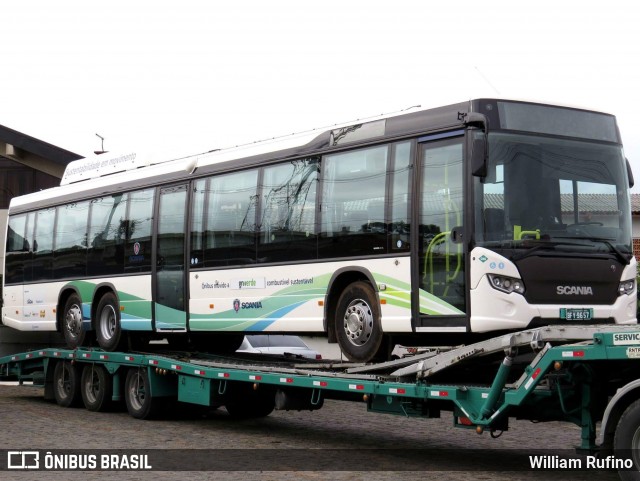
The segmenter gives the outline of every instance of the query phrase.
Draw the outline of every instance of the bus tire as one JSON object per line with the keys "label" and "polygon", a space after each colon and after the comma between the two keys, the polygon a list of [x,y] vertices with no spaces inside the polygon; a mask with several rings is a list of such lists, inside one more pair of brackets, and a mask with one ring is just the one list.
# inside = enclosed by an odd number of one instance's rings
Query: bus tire
{"label": "bus tire", "polygon": [[112,404],[112,394],[113,388],[111,376],[103,366],[96,364],[86,364],[83,369],[81,379],[81,393],[83,402],[86,409],[99,412],[109,410]]}
{"label": "bus tire", "polygon": [[100,347],[107,351],[117,351],[121,345],[122,335],[120,313],[116,296],[113,293],[109,292],[102,296],[98,304],[96,315],[96,325],[95,325],[97,340]]}
{"label": "bus tire", "polygon": [[64,361],[58,361],[55,366],[53,379],[54,395],[57,405],[64,407],[70,407],[79,405],[81,397],[80,392],[80,378],[78,368],[72,363]]}
{"label": "bus tire", "polygon": [[128,370],[125,382],[125,401],[128,413],[133,417],[137,419],[150,419],[158,415],[161,408],[161,404],[160,399],[154,398],[151,394],[148,373],[146,368],[133,368]]}
{"label": "bus tire", "polygon": [[368,282],[359,281],[351,284],[343,291],[338,300],[335,319],[336,335],[340,348],[349,360],[356,362],[368,362],[375,358],[381,350],[383,334],[380,322],[380,310],[376,300],[375,292]]}
{"label": "bus tire", "polygon": [[617,459],[631,459],[633,462],[633,470],[618,470],[619,477],[624,481],[640,480],[640,448],[640,400],[636,400],[630,405],[629,405],[620,418],[615,430],[614,439],[614,454]]}
{"label": "bus tire", "polygon": [[61,327],[67,347],[71,349],[75,349],[83,345],[87,337],[87,333],[83,327],[82,304],[81,300],[78,295],[74,293],[69,296],[64,305]]}

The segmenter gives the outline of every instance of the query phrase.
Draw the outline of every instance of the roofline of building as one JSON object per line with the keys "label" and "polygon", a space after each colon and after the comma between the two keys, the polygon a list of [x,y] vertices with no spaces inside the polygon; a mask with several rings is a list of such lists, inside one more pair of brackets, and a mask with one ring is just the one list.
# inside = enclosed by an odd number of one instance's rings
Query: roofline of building
{"label": "roofline of building", "polygon": [[4,126],[0,125],[0,141],[4,142],[24,151],[28,152],[49,160],[58,164],[66,166],[69,162],[84,158],[80,155],[69,151],[43,141],[9,128]]}

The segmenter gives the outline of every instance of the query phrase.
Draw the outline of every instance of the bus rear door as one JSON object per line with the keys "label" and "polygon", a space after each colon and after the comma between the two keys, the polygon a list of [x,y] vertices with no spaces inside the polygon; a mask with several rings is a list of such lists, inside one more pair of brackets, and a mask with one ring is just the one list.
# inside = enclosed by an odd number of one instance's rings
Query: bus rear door
{"label": "bus rear door", "polygon": [[159,188],[159,196],[157,216],[153,277],[153,296],[155,331],[185,331],[187,315],[186,310],[186,298],[187,292],[185,270],[185,253],[188,189],[187,184]]}

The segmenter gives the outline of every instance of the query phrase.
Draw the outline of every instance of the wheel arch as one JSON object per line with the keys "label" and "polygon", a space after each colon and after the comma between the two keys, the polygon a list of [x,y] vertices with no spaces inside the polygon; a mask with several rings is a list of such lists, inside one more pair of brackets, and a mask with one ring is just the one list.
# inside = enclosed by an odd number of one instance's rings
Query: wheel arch
{"label": "wheel arch", "polygon": [[96,284],[92,298],[91,309],[91,327],[96,330],[95,321],[97,313],[97,308],[101,298],[108,293],[112,293],[116,297],[116,301],[119,308],[120,302],[119,297],[116,290],[115,286],[111,283],[106,282],[104,283]]}
{"label": "wheel arch", "polygon": [[346,287],[355,282],[360,281],[368,282],[374,290],[375,302],[380,303],[378,287],[376,282],[372,274],[368,269],[358,266],[348,266],[339,269],[334,272],[328,284],[327,291],[325,295],[323,323],[323,329],[327,333],[330,344],[337,342],[335,330],[335,313],[339,297]]}
{"label": "wheel arch", "polygon": [[599,442],[604,449],[613,449],[613,440],[616,428],[621,417],[624,412],[632,403],[640,398],[640,379],[630,382],[619,389],[609,402],[606,408],[602,418]]}

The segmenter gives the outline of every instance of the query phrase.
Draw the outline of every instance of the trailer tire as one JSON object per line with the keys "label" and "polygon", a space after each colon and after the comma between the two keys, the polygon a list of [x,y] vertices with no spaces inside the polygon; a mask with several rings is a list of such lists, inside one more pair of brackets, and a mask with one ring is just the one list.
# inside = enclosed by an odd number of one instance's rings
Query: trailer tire
{"label": "trailer tire", "polygon": [[614,438],[614,451],[616,459],[631,459],[633,462],[633,470],[619,470],[618,474],[623,481],[640,480],[640,400],[636,400],[624,411],[616,427]]}
{"label": "trailer tire", "polygon": [[53,382],[54,390],[54,395],[57,405],[64,407],[68,407],[79,406],[81,397],[80,392],[80,375],[77,367],[69,362],[61,361],[56,363],[54,370]]}
{"label": "trailer tire", "polygon": [[154,398],[151,394],[148,373],[146,368],[134,368],[128,370],[125,382],[125,400],[128,413],[133,417],[137,419],[150,419],[158,415],[161,409],[161,404],[160,399]]}
{"label": "trailer tire", "polygon": [[380,354],[383,338],[383,334],[380,322],[380,310],[376,300],[375,292],[368,282],[359,281],[351,284],[343,291],[338,300],[335,319],[336,335],[340,348],[349,360],[356,362],[369,362]]}
{"label": "trailer tire", "polygon": [[80,297],[74,293],[69,296],[64,305],[61,325],[61,329],[67,346],[71,349],[75,349],[83,345],[87,339],[87,333],[83,327],[82,304]]}
{"label": "trailer tire", "polygon": [[83,369],[81,379],[81,392],[82,398],[85,408],[91,411],[101,412],[109,410],[112,405],[112,398],[113,388],[112,379],[109,373],[103,366],[95,364],[87,364]]}
{"label": "trailer tire", "polygon": [[96,312],[96,334],[98,343],[100,347],[107,351],[118,351],[123,337],[122,334],[120,314],[117,298],[112,292],[108,292],[101,297]]}

